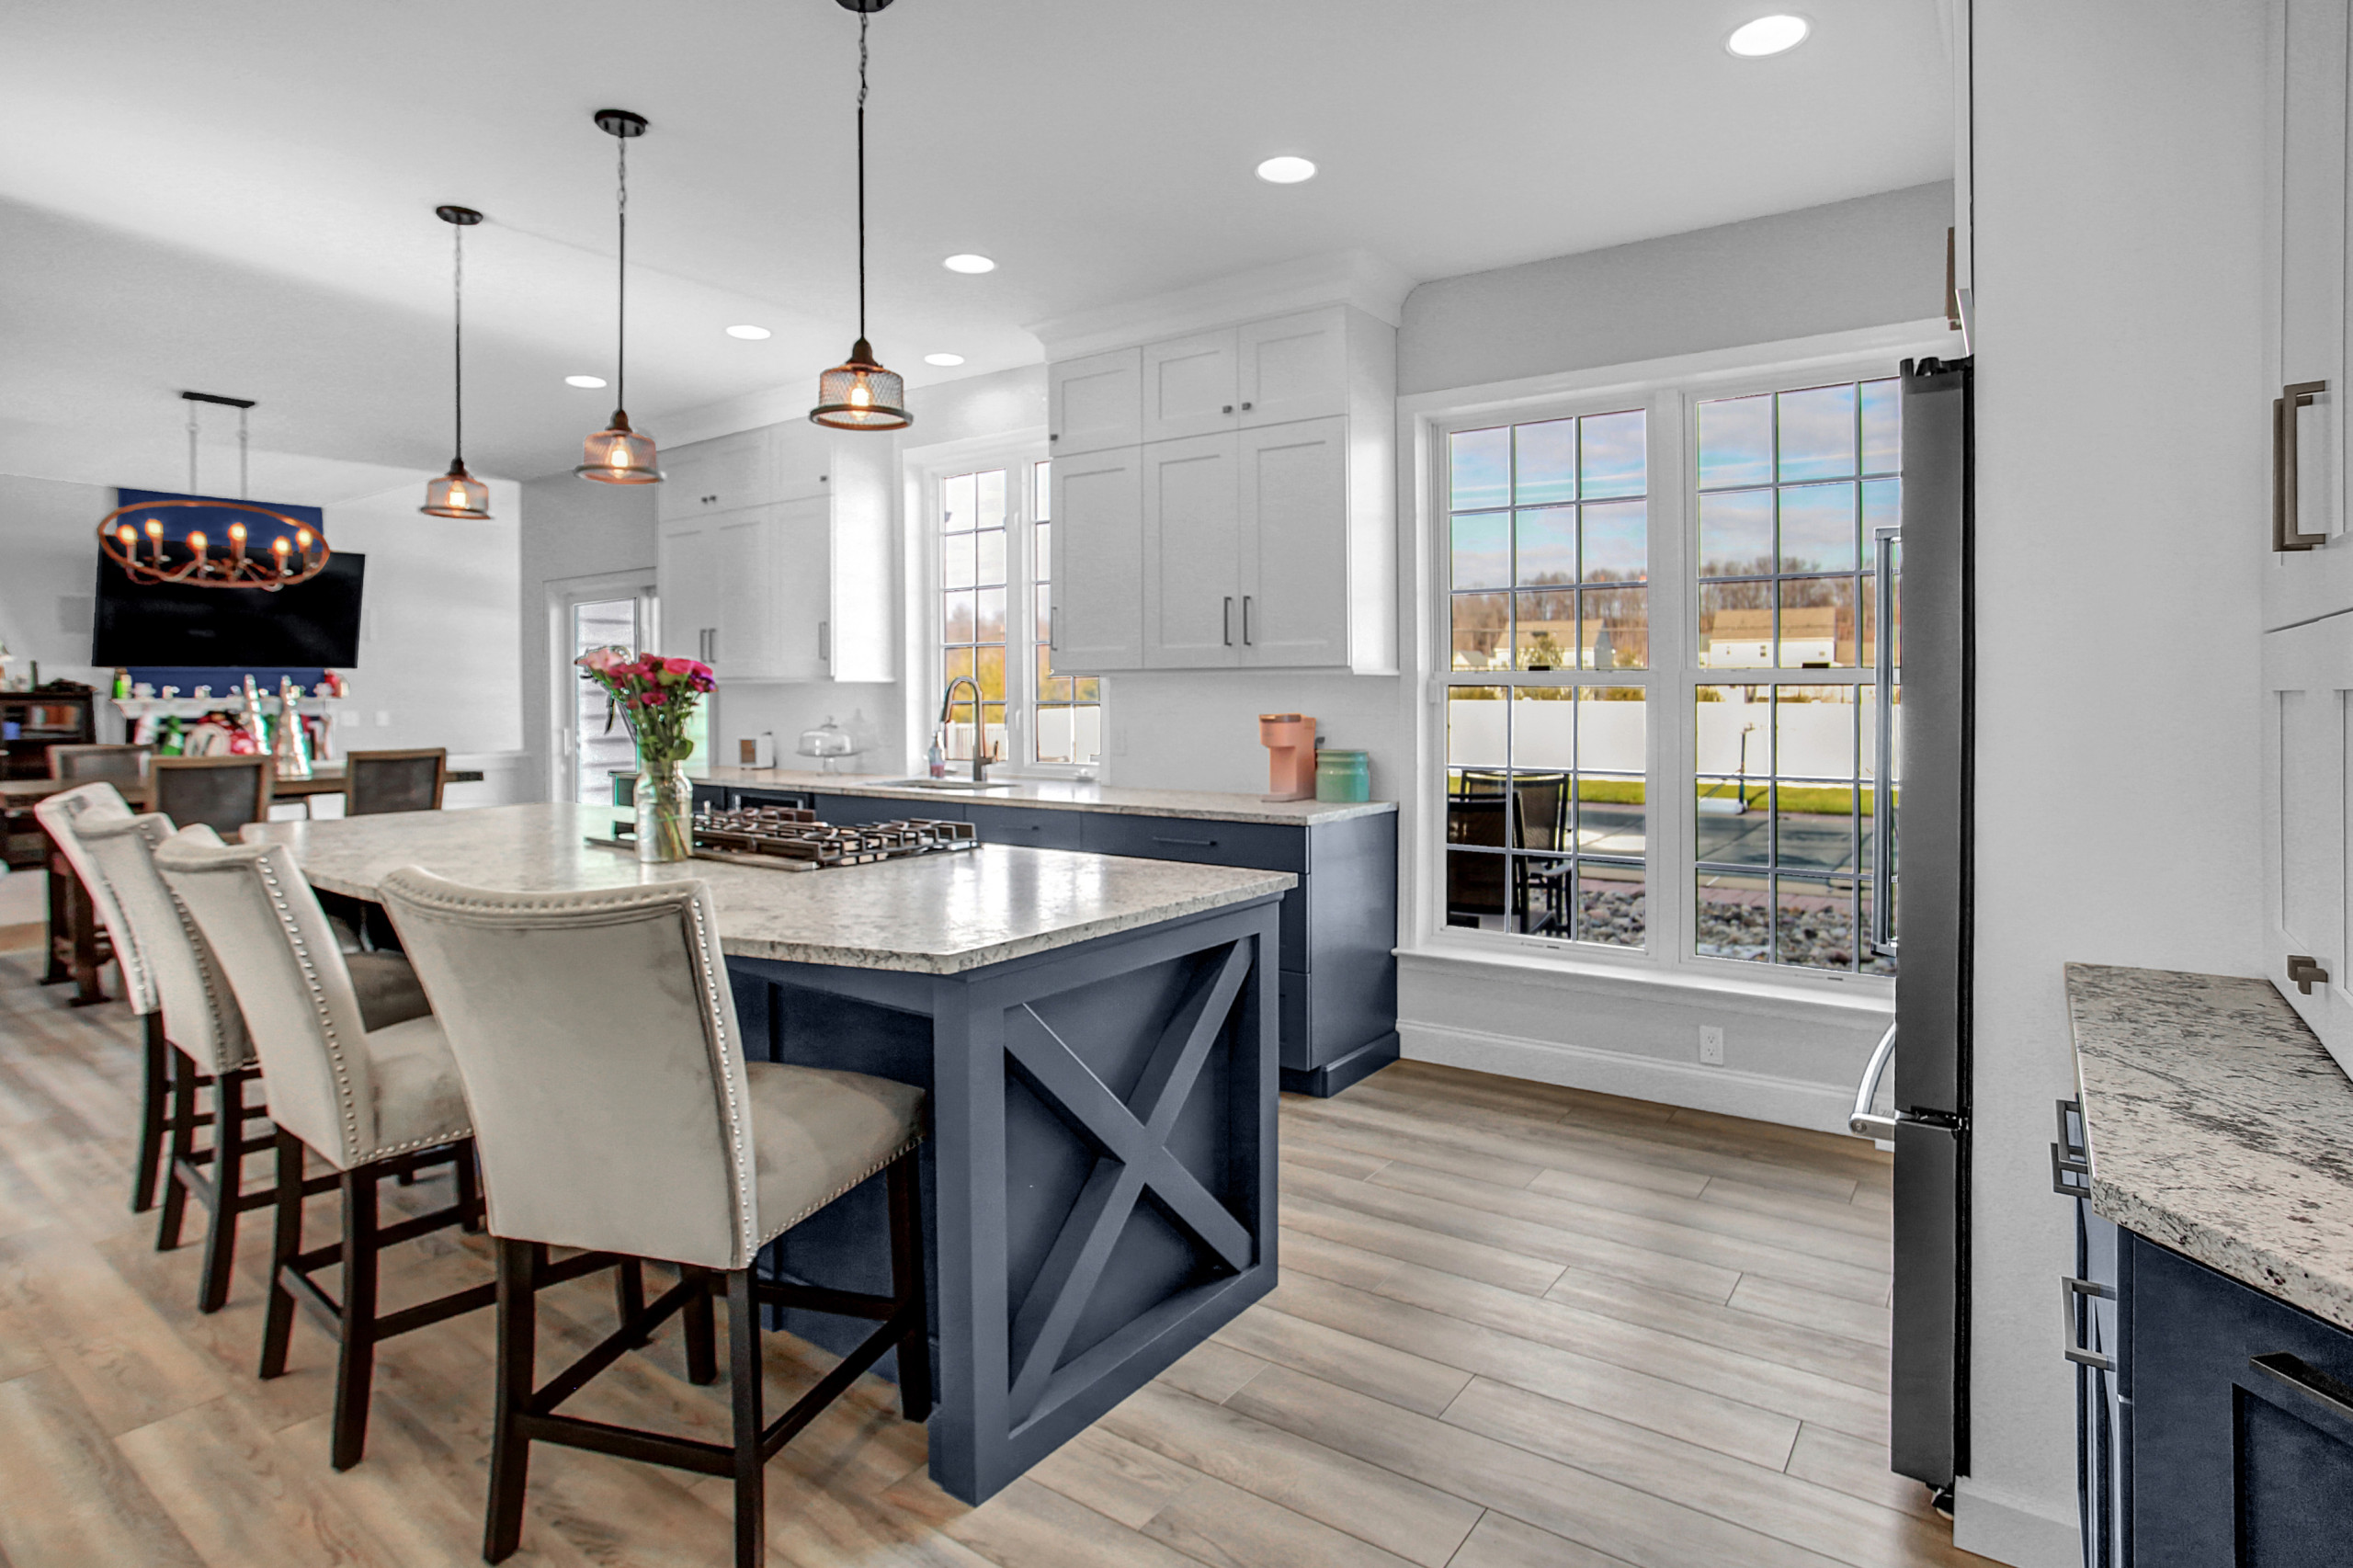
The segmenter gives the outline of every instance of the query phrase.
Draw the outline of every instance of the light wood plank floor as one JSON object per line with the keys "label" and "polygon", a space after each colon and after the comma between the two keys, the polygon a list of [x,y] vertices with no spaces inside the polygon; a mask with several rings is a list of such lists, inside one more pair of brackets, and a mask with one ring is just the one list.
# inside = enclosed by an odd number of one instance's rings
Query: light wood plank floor
{"label": "light wood plank floor", "polygon": [[[1408,1062],[1332,1101],[1285,1100],[1282,1283],[1276,1293],[987,1506],[968,1510],[927,1482],[924,1430],[895,1419],[890,1387],[869,1378],[770,1466],[771,1562],[801,1568],[1699,1568],[1967,1563],[1917,1487],[1885,1471],[1889,1163],[1868,1144]],[[125,1008],[69,1009],[25,951],[0,956],[0,1568],[460,1564],[477,1561],[489,1419],[491,1318],[476,1313],[382,1348],[368,1460],[343,1476],[326,1465],[332,1346],[313,1326],[297,1329],[290,1375],[265,1385],[254,1378],[267,1214],[248,1216],[231,1306],[209,1319],[194,1312],[198,1248],[156,1255],[151,1221],[125,1207],[137,1053]],[[729,1560],[725,1483],[582,1453],[535,1452],[522,1564],[712,1565]],[[688,1386],[674,1333],[583,1395],[581,1414],[720,1437],[724,1393]],[[388,1306],[488,1275],[483,1244],[444,1235],[387,1258]],[[554,1292],[542,1312],[542,1365],[605,1332],[610,1296],[586,1281]],[[824,1355],[770,1335],[769,1399],[785,1401],[823,1373]],[[446,1201],[438,1180],[405,1196]]]}

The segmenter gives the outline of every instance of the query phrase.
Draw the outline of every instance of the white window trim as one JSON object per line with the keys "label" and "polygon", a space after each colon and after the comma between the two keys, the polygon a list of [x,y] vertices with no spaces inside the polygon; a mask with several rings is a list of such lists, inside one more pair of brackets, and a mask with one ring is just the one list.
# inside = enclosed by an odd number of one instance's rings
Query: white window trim
{"label": "white window trim", "polygon": [[[1727,986],[1811,998],[1885,1002],[1894,984],[1887,976],[1806,970],[1694,954],[1695,901],[1688,874],[1695,813],[1677,780],[1694,775],[1697,736],[1683,718],[1699,686],[1788,679],[1798,672],[1698,669],[1688,663],[1688,629],[1697,624],[1698,579],[1685,571],[1697,540],[1697,494],[1685,466],[1699,400],[1891,373],[1902,358],[1961,353],[1960,341],[1940,317],[1893,325],[1412,395],[1399,399],[1400,514],[1410,517],[1410,666],[1424,689],[1415,709],[1415,776],[1401,813],[1401,951],[1425,958],[1518,968],[1535,962],[1561,972],[1623,980],[1643,977],[1711,992]],[[1437,785],[1446,749],[1445,692],[1451,665],[1446,550],[1449,504],[1442,440],[1452,430],[1638,407],[1647,410],[1652,650],[1677,649],[1676,668],[1609,672],[1607,684],[1644,687],[1649,777],[1674,786],[1653,791],[1645,877],[1649,945],[1639,950],[1512,934],[1461,932],[1444,924],[1445,790]]]}
{"label": "white window trim", "polygon": [[[909,452],[911,518],[908,628],[913,629],[910,665],[917,673],[909,688],[915,700],[907,721],[910,771],[921,771],[945,693],[940,669],[943,580],[940,525],[943,483],[959,475],[1002,467],[1007,473],[1007,759],[992,765],[992,777],[1092,780],[1101,766],[1034,762],[1036,691],[1034,608],[1025,595],[1034,585],[1034,464],[1051,459],[1043,426],[1011,435],[943,444]],[[1016,581],[1024,585],[1024,596],[1017,604],[1011,589]]]}

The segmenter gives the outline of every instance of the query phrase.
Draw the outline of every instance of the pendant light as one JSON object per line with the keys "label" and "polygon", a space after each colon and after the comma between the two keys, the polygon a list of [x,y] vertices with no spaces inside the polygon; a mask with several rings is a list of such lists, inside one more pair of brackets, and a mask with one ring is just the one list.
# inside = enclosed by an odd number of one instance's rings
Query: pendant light
{"label": "pendant light", "polygon": [[811,411],[811,421],[828,427],[855,430],[889,430],[910,426],[913,418],[904,407],[903,378],[880,365],[866,335],[865,110],[867,93],[867,17],[887,6],[892,0],[837,0],[844,8],[860,14],[859,84],[857,119],[859,333],[846,363],[821,373],[818,405]]}
{"label": "pendant light", "polygon": [[463,275],[462,237],[466,229],[483,222],[483,213],[456,204],[437,207],[435,215],[453,228],[453,395],[455,455],[448,473],[428,482],[426,503],[419,510],[428,516],[472,520],[490,520],[487,486],[469,474],[462,455],[462,293]]}
{"label": "pendant light", "polygon": [[627,110],[608,108],[597,111],[593,119],[599,129],[616,139],[620,146],[617,206],[618,249],[616,407],[609,426],[589,436],[584,444],[584,461],[573,471],[582,478],[607,483],[633,484],[660,483],[665,477],[656,466],[655,443],[648,437],[631,428],[626,412],[626,151],[629,141],[645,133],[649,124],[643,116]]}

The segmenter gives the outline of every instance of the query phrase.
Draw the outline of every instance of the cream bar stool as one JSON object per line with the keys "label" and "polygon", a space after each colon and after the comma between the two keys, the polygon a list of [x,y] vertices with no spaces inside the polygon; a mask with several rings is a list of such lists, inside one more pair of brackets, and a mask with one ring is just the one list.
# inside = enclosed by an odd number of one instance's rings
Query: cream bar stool
{"label": "cream bar stool", "polygon": [[[238,1214],[275,1202],[275,1187],[244,1190],[244,1157],[271,1150],[273,1135],[242,1136],[247,1119],[267,1116],[267,1108],[245,1097],[260,1075],[235,995],[200,931],[162,880],[153,852],[174,833],[168,817],[146,813],[133,818],[85,818],[78,827],[81,843],[104,877],[120,919],[119,942],[157,993],[170,1065],[172,1153],[166,1171],[157,1248],[166,1252],[178,1246],[188,1197],[193,1194],[210,1210],[199,1305],[208,1314],[223,1305],[231,1284]],[[382,1028],[430,1012],[420,985],[404,960],[393,954],[353,954],[347,958],[365,1027]],[[210,1148],[195,1148],[195,1130],[209,1123],[214,1130]],[[213,1094],[210,1113],[197,1111],[198,1091],[208,1085]],[[327,1191],[336,1181],[332,1176],[313,1181],[305,1191]],[[192,840],[218,844],[208,829],[191,828]]]}
{"label": "cream bar stool", "polygon": [[[921,1420],[932,1404],[916,1168],[925,1096],[919,1088],[862,1074],[745,1061],[708,886],[699,881],[542,895],[472,889],[408,868],[384,880],[380,893],[449,1035],[477,1130],[498,1266],[497,1391],[484,1558],[496,1563],[518,1548],[529,1444],[547,1441],[733,1479],[738,1568],[764,1562],[764,1463],[890,1348],[897,1346],[904,1413]],[[726,1446],[559,1415],[556,1409],[674,1312],[685,1312],[689,1379],[712,1381],[710,1275],[722,1276],[729,1319],[733,1443]],[[676,1263],[680,1282],[545,1386],[534,1378],[535,1301],[551,1244]],[[878,1173],[888,1171],[893,1293],[886,1298],[756,1280],[752,1265],[766,1244]],[[881,1326],[774,1423],[764,1423],[758,1314],[767,1302],[880,1320]]]}
{"label": "cream bar stool", "polygon": [[41,799],[34,806],[36,816],[71,865],[105,930],[121,977],[124,997],[142,1023],[144,1037],[140,1122],[131,1205],[134,1213],[153,1208],[168,1126],[169,1054],[159,996],[150,971],[125,926],[106,877],[85,846],[81,835],[87,824],[131,822],[133,813],[113,784],[101,781],[84,784]]}
{"label": "cream bar stool", "polygon": [[[313,894],[283,845],[224,846],[210,829],[182,830],[155,850],[155,865],[199,927],[232,985],[268,1086],[271,1119],[277,1125],[273,1267],[259,1370],[266,1380],[284,1372],[297,1291],[322,1312],[340,1344],[331,1456],[335,1470],[348,1469],[362,1458],[376,1344],[491,1303],[495,1289],[488,1282],[387,1314],[378,1312],[379,1255],[385,1247],[455,1225],[475,1228],[479,1221],[470,1127],[456,1069],[439,1025],[430,1013],[370,1028],[349,967]],[[380,1222],[378,1186],[384,1178],[455,1158],[458,1195],[452,1205],[388,1225]],[[304,1149],[335,1166],[342,1197],[341,1242],[306,1251],[301,1246]],[[313,1283],[312,1273],[333,1263],[342,1265],[340,1303]]]}

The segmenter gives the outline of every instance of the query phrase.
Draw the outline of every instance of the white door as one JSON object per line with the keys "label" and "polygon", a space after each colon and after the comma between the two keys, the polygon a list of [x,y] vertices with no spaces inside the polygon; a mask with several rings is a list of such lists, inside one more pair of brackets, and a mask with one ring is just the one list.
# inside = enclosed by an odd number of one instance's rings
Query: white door
{"label": "white door", "polygon": [[1234,329],[1224,329],[1146,346],[1142,351],[1142,439],[1151,442],[1229,431],[1237,427],[1238,335]]}
{"label": "white door", "polygon": [[1132,446],[1051,460],[1052,559],[1049,585],[1050,662],[1055,674],[1088,676],[1142,667],[1142,448]]}
{"label": "white door", "polygon": [[1056,363],[1049,367],[1049,412],[1050,454],[1054,459],[1132,445],[1139,441],[1141,403],[1139,386],[1141,350],[1131,347]]}
{"label": "white door", "polygon": [[1239,329],[1237,415],[1243,428],[1342,415],[1347,412],[1346,306],[1334,306],[1248,324]]}
{"label": "white door", "polygon": [[709,658],[719,620],[714,532],[710,518],[692,518],[659,524],[657,533],[657,574],[662,604],[660,625],[654,629],[655,651],[675,657]]}
{"label": "white door", "polygon": [[651,633],[655,601],[652,585],[621,579],[599,578],[551,585],[555,636],[551,650],[551,756],[553,763],[552,798],[594,806],[609,806],[613,799],[612,776],[636,772],[635,754],[625,724],[608,712],[608,701],[600,688],[584,678],[574,660],[595,649],[615,645],[634,652],[643,647]]}
{"label": "white door", "polygon": [[1349,585],[1346,469],[1346,419],[1335,417],[1242,432],[1239,442],[1239,531],[1243,601],[1238,629],[1244,664],[1279,666],[1342,665],[1347,664]]}
{"label": "white door", "polygon": [[2341,615],[2266,635],[2264,642],[2265,710],[2264,715],[2266,922],[2267,974],[2338,1062],[2353,1073],[2353,992],[2348,992],[2346,940],[2348,885],[2346,862],[2348,791],[2347,693],[2353,691],[2353,615]]}
{"label": "white door", "polygon": [[1148,669],[1232,665],[1240,662],[1240,557],[1235,436],[1219,435],[1147,444],[1142,449],[1144,664]]}
{"label": "white door", "polygon": [[[2347,158],[2348,0],[2286,0],[2277,13],[2274,65],[2279,119],[2272,133],[2279,312],[2271,354],[2282,403],[2276,411],[2271,530],[2318,540],[2314,548],[2274,551],[2266,576],[2266,627],[2289,626],[2353,607],[2353,543],[2346,535],[2347,354],[2348,256],[2346,241]],[[2289,400],[2290,386],[2307,390]]]}

